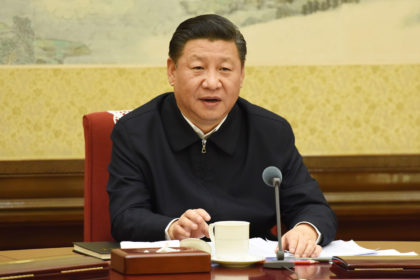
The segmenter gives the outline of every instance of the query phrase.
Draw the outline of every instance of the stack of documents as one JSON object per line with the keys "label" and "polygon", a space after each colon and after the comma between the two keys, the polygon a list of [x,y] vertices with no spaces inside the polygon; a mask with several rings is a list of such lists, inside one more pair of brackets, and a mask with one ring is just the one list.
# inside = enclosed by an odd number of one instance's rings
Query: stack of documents
{"label": "stack of documents", "polygon": [[[376,256],[405,256],[409,255],[416,256],[416,252],[408,252],[402,253],[394,249],[388,250],[377,250],[367,249],[360,246],[352,240],[348,241],[336,240],[324,247],[319,257],[313,259],[324,261],[328,261],[334,256],[369,256],[367,255]],[[267,258],[275,258],[276,256],[275,252],[278,242],[274,241],[265,240],[261,238],[251,238],[249,245],[249,254],[255,256],[259,256]],[[179,247],[181,243],[177,240],[171,240],[169,241],[147,242],[129,242],[125,241],[120,244],[122,249],[135,248],[160,247]],[[214,255],[214,247],[212,242],[208,242],[212,249],[212,255]],[[293,258],[292,254],[286,252],[285,258]]]}
{"label": "stack of documents", "polygon": [[[334,256],[364,256],[369,255],[388,256],[417,255],[415,252],[402,253],[398,251],[393,249],[389,250],[377,250],[367,249],[360,246],[352,240],[348,241],[339,240],[335,240],[328,245],[323,248],[321,253],[319,257],[314,259],[325,260],[331,259]],[[276,257],[275,250],[277,246],[278,242],[265,240],[261,238],[251,238],[250,241],[250,255],[264,256],[267,258],[272,258]],[[285,258],[293,258],[293,255],[287,252],[286,251]]]}

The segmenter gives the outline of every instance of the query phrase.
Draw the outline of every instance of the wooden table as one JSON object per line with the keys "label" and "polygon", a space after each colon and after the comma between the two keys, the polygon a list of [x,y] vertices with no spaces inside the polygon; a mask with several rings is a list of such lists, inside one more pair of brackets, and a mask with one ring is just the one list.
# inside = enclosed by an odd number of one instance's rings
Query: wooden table
{"label": "wooden table", "polygon": [[[214,264],[210,273],[198,273],[182,274],[160,275],[126,276],[112,270],[110,270],[108,277],[103,280],[151,280],[156,279],[163,280],[167,279],[198,280],[262,280],[293,279],[297,279],[296,275],[286,270],[265,269],[259,264],[246,268],[235,269],[222,267],[216,264]],[[22,250],[0,251],[0,262],[5,262],[19,260],[72,255],[77,253],[72,252],[72,247],[66,247],[62,248],[57,248],[35,249]],[[420,255],[420,241],[415,242],[405,241],[398,242],[396,241],[357,241],[360,246],[371,249],[395,249],[401,252],[414,251]],[[331,275],[329,268],[331,264],[325,263],[321,263],[314,265],[296,265],[295,270],[301,279],[330,279]]]}

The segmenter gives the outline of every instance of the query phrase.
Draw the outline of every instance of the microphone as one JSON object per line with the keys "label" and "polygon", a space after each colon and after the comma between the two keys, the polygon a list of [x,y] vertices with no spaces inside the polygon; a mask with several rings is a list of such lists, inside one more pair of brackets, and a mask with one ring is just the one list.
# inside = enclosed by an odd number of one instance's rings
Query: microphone
{"label": "microphone", "polygon": [[277,224],[278,251],[277,252],[277,261],[273,261],[265,262],[263,267],[271,268],[284,269],[288,269],[294,267],[294,263],[290,262],[284,261],[284,252],[282,248],[281,235],[282,237],[281,230],[281,216],[280,211],[279,190],[282,179],[282,173],[276,166],[270,166],[265,168],[262,174],[262,178],[265,184],[271,187],[274,187],[275,191],[276,212]]}

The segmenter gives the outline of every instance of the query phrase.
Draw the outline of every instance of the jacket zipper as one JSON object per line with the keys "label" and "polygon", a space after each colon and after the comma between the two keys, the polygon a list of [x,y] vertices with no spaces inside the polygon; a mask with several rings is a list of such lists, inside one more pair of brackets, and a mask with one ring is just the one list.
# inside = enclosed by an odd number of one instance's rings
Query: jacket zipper
{"label": "jacket zipper", "polygon": [[207,140],[206,139],[202,139],[202,146],[201,153],[204,154],[206,153],[206,144]]}

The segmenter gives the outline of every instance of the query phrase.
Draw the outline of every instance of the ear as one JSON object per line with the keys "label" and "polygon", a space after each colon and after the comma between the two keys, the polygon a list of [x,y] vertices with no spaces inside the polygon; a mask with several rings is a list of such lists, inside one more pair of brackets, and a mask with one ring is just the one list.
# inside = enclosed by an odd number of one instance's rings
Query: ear
{"label": "ear", "polygon": [[240,82],[240,86],[242,89],[243,82],[245,75],[245,67],[243,64],[241,67]]}
{"label": "ear", "polygon": [[168,80],[171,86],[173,86],[175,82],[176,69],[176,65],[174,61],[170,58],[168,58],[167,61],[167,70]]}

